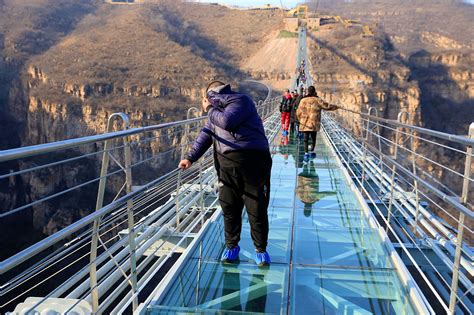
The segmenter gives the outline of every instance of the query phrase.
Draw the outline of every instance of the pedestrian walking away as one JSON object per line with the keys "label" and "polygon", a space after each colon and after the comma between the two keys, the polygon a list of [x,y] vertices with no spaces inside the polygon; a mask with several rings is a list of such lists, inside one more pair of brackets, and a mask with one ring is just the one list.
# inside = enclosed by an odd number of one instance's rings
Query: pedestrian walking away
{"label": "pedestrian walking away", "polygon": [[188,169],[195,162],[213,145],[215,156],[215,162],[219,183],[219,200],[223,211],[226,246],[221,258],[223,262],[232,263],[239,259],[239,244],[242,225],[242,212],[245,205],[250,224],[251,235],[255,248],[255,262],[260,266],[270,265],[270,257],[266,250],[268,239],[269,227],[267,210],[270,198],[270,178],[272,162],[268,140],[265,135],[263,124],[258,114],[254,103],[250,97],[232,90],[230,85],[219,81],[209,83],[202,101],[202,109],[208,112],[208,119],[204,127],[200,132],[186,158],[179,163],[180,169]]}
{"label": "pedestrian walking away", "polygon": [[[332,111],[337,109],[337,105],[331,105],[324,101],[318,97],[314,86],[308,87],[307,96],[301,99],[296,113],[299,124],[299,129],[304,135],[304,152],[305,150],[304,160],[307,161],[311,158],[314,158],[316,155],[314,151],[316,144],[317,133],[320,129],[321,119],[321,111],[324,110]],[[309,150],[309,139],[311,136],[312,144],[311,150]]]}
{"label": "pedestrian walking away", "polygon": [[301,87],[299,95],[297,91],[294,91],[292,102],[290,118],[290,131],[293,137],[294,136],[299,135],[299,126],[298,120],[296,116],[296,111],[302,98],[303,98],[303,87],[302,89]]}
{"label": "pedestrian walking away", "polygon": [[287,137],[289,128],[290,122],[291,109],[292,101],[292,96],[289,90],[287,90],[283,95],[280,104],[281,121],[282,135]]}
{"label": "pedestrian walking away", "polygon": [[295,124],[296,118],[295,107],[295,103],[297,99],[298,95],[297,91],[296,90],[292,92],[291,93],[292,97],[290,101],[290,110],[291,108],[290,115],[290,119],[289,132],[291,136],[293,136],[295,132]]}

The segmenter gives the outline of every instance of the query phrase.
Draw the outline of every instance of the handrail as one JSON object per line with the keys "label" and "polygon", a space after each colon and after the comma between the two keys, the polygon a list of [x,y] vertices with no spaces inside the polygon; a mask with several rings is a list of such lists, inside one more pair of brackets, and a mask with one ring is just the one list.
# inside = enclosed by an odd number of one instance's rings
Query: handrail
{"label": "handrail", "polygon": [[[414,264],[418,272],[438,299],[444,309],[451,314],[461,312],[460,308],[473,309],[468,296],[472,283],[469,277],[472,276],[472,249],[463,236],[463,229],[472,233],[471,228],[463,218],[473,219],[472,205],[467,202],[467,198],[469,182],[472,181],[470,173],[471,167],[472,147],[468,146],[465,152],[456,149],[457,152],[465,155],[465,175],[457,173],[459,180],[463,182],[462,196],[455,193],[450,196],[431,183],[432,178],[425,178],[418,174],[416,165],[412,164],[412,171],[402,162],[416,162],[416,151],[408,151],[413,157],[390,155],[385,153],[365,137],[358,134],[370,129],[364,123],[373,121],[377,117],[370,115],[362,115],[362,130],[352,130],[342,123],[343,117],[336,114],[323,114],[323,126],[326,133],[334,138],[332,144],[343,160],[343,164],[351,173],[357,187],[374,206],[380,218],[379,222],[392,232],[400,247]],[[399,145],[398,140],[387,139],[380,132],[372,133],[392,149],[404,144],[407,139],[412,141],[413,132],[407,131],[408,138]],[[454,222],[444,221],[437,212],[438,208],[446,214],[453,210],[450,216]],[[399,132],[403,127],[392,128],[386,124],[379,124],[383,128],[387,128],[394,132]],[[454,273],[450,274],[437,268],[440,263]],[[423,270],[417,266],[417,261],[421,261],[429,267]],[[469,136],[474,138],[474,122],[470,128]],[[424,252],[430,248],[437,259]],[[401,112],[398,116],[399,121],[405,113]],[[428,206],[421,204],[422,200],[428,202]],[[430,144],[444,146],[434,141]],[[375,184],[364,185],[369,180]],[[437,276],[441,280],[429,280]],[[410,251],[418,251],[416,255]],[[445,205],[452,207],[444,209]],[[456,213],[460,219],[455,219]],[[430,268],[434,269],[430,275]],[[349,111],[357,114],[357,111]]]}
{"label": "handrail", "polygon": [[[120,131],[101,134],[77,138],[70,139],[49,143],[11,149],[0,151],[0,162],[4,162],[48,153],[56,151],[72,148],[83,145],[124,137],[146,132],[150,132],[160,130],[165,128],[174,127],[187,124],[201,121],[207,118],[207,115],[191,119],[165,123],[149,126],[132,128],[127,130]],[[267,98],[266,103],[273,101]]]}
{"label": "handrail", "polygon": [[88,225],[97,219],[113,211],[119,206],[143,192],[145,192],[154,185],[178,172],[178,169],[175,169],[169,173],[168,173],[140,188],[120,198],[96,211],[69,225],[63,229],[14,255],[0,262],[0,275],[8,271],[47,248],[64,239],[73,233]]}
{"label": "handrail", "polygon": [[0,162],[4,162],[17,159],[26,158],[38,155],[71,148],[83,145],[129,136],[141,133],[154,131],[166,128],[179,126],[182,125],[201,121],[207,118],[207,116],[203,116],[187,120],[183,120],[175,122],[164,123],[156,125],[133,128],[126,130],[101,134],[97,135],[83,137],[36,145],[12,149],[0,151]]}
{"label": "handrail", "polygon": [[464,136],[459,135],[455,135],[443,132],[433,130],[421,127],[399,122],[395,120],[373,116],[369,114],[358,111],[352,110],[338,104],[339,109],[359,115],[365,118],[369,118],[372,120],[389,124],[399,127],[407,128],[407,129],[446,140],[454,142],[468,146],[474,146],[474,139]]}
{"label": "handrail", "polygon": [[[118,199],[120,192],[125,186],[120,189],[114,200],[47,237],[14,254],[0,262],[0,276],[5,279],[0,285],[0,309],[27,296],[38,286],[43,286],[44,282],[62,272],[69,272],[78,266],[82,270],[73,276],[43,298],[32,309],[43,303],[47,298],[63,297],[65,292],[79,284],[89,281],[76,296],[64,296],[68,298],[91,298],[93,309],[99,310],[107,304],[102,300],[104,281],[120,282],[113,294],[120,294],[130,282],[134,292],[141,286],[143,276],[138,273],[153,260],[150,258],[136,260],[137,266],[133,267],[134,252],[138,259],[144,256],[144,252],[158,239],[163,237],[150,234],[157,225],[174,232],[182,231],[189,223],[204,222],[205,214],[215,208],[204,203],[205,196],[213,196],[213,182],[216,176],[213,172],[211,151],[208,151],[200,163],[196,163],[189,170],[181,171],[177,168],[132,190],[130,179],[125,195]],[[73,139],[42,145],[10,150],[0,151],[1,162],[32,156],[101,141],[108,142],[112,139],[128,139],[130,135],[141,134],[151,131],[184,126],[194,131],[202,127],[205,116],[181,121]],[[262,118],[266,133],[275,134],[278,128],[277,122],[278,98],[272,98],[256,106]],[[119,168],[101,178],[131,169],[135,165],[174,151],[179,156],[183,143],[172,144],[172,150],[158,151],[134,164],[122,163],[111,156]],[[86,266],[77,259],[63,268],[60,264],[79,254],[87,256],[94,252]],[[182,207],[177,212],[169,210],[177,198],[181,198]],[[137,240],[136,247],[121,239],[125,233]],[[183,182],[178,192],[174,188],[179,173],[182,173]],[[92,238],[96,233],[99,246],[91,247]],[[172,255],[166,255],[160,260],[164,263]],[[128,279],[119,279],[126,270]],[[95,272],[90,271],[91,265],[98,265]],[[113,149],[99,151],[110,155]],[[175,217],[183,218],[180,223],[176,225]],[[102,264],[105,260],[113,259],[106,266]],[[137,243],[141,240],[146,240],[146,245]],[[133,310],[138,305],[133,298]],[[94,222],[98,222],[97,228],[92,227]],[[51,275],[47,274],[51,271],[55,272]],[[93,279],[95,273],[97,278]]]}

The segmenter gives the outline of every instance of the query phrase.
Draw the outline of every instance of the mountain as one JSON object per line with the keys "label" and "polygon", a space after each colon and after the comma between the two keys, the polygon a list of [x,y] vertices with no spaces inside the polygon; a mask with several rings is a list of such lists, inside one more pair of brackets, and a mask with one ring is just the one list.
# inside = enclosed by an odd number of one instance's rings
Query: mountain
{"label": "mountain", "polygon": [[[0,149],[32,145],[105,132],[107,116],[120,110],[130,115],[132,127],[155,124],[184,118],[189,107],[199,104],[202,91],[209,80],[217,78],[236,84],[249,76],[241,65],[280,28],[281,16],[273,12],[232,10],[218,5],[196,4],[166,0],[148,1],[142,4],[123,5],[91,0],[35,0],[31,1],[7,0],[0,3]],[[59,170],[49,169],[0,181],[0,202],[4,211],[78,184],[99,174],[100,159],[93,157],[66,165]],[[49,235],[93,210],[96,185],[92,184],[77,192],[88,198],[61,197],[34,207],[0,223],[6,235],[17,235],[17,231],[34,228],[35,233]],[[41,159],[0,164],[1,174],[54,160],[58,156],[49,156]],[[153,170],[143,171],[141,182],[175,167],[178,157],[168,160],[161,160],[153,165]],[[0,244],[4,258],[13,247],[15,251],[38,239],[25,234],[25,238],[17,237],[15,246]],[[252,87],[253,96],[257,99],[267,93]],[[117,189],[113,180],[108,193],[113,196]],[[168,143],[174,143],[178,140],[170,138]],[[82,148],[82,153],[88,152],[89,148]]]}

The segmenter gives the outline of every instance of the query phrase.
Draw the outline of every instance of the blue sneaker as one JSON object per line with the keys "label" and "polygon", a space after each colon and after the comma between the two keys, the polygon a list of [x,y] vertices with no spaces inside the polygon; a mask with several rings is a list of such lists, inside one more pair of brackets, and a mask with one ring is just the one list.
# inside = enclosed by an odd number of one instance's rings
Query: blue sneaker
{"label": "blue sneaker", "polygon": [[270,265],[271,261],[269,254],[266,251],[262,252],[257,251],[254,258],[256,263],[259,267],[268,266]]}
{"label": "blue sneaker", "polygon": [[316,158],[316,153],[314,152],[313,151],[310,155],[311,158]]}
{"label": "blue sneaker", "polygon": [[239,255],[240,247],[238,246],[234,246],[236,247],[230,248],[226,247],[221,257],[221,262],[225,262],[230,263],[239,260]]}
{"label": "blue sneaker", "polygon": [[309,161],[310,155],[309,153],[305,153],[303,159],[305,162]]}

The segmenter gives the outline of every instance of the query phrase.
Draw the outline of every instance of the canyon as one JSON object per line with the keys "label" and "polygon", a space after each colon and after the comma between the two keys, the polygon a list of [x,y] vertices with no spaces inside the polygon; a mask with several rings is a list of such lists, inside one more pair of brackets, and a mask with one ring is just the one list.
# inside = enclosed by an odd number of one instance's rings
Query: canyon
{"label": "canyon", "polygon": [[[257,101],[266,95],[266,87],[245,85],[242,81],[248,77],[239,67],[281,24],[280,17],[273,12],[238,11],[219,6],[195,4],[163,0],[139,5],[112,5],[98,1],[63,1],[37,0],[29,2],[15,1],[0,2],[0,150],[57,141],[105,132],[108,117],[115,112],[125,112],[130,118],[132,128],[184,119],[189,106],[199,106],[202,90],[211,79],[227,80],[239,89],[247,89]],[[1,220],[0,224],[5,234],[0,246],[0,256],[5,257],[54,232],[94,210],[97,182],[80,189],[75,197],[65,195]],[[29,174],[16,176],[0,180],[0,203],[4,212],[97,177],[100,166],[100,157],[93,156],[53,169],[45,169]],[[69,151],[57,156],[49,156],[0,165],[1,174],[32,167],[58,159],[92,152],[93,147],[87,146],[73,152]],[[163,158],[136,174],[134,185],[143,184],[175,167],[179,154],[175,152],[171,158]],[[179,133],[171,135],[157,133],[153,145],[134,151],[134,160],[180,142]],[[110,200],[120,188],[119,178],[111,178],[111,185],[107,195]],[[31,232],[18,237],[18,230]],[[16,244],[10,244],[14,234]]]}
{"label": "canyon", "polygon": [[[105,132],[108,117],[115,112],[124,112],[130,116],[132,128],[183,119],[189,107],[199,105],[203,86],[212,79],[223,79],[240,88],[251,90],[256,101],[266,93],[242,85],[241,80],[251,77],[271,85],[278,93],[286,87],[295,71],[296,39],[277,37],[283,25],[280,12],[235,10],[220,6],[160,0],[138,5],[111,5],[97,1],[57,1],[46,0],[22,1],[0,0],[0,150],[62,140]],[[383,0],[371,5],[366,1],[323,3],[317,13],[337,15],[358,20],[349,28],[331,18],[332,22],[309,32],[309,55],[313,78],[319,94],[326,100],[363,112],[374,105],[382,117],[394,119],[402,109],[410,113],[409,123],[458,134],[466,134],[468,125],[474,118],[473,39],[465,37],[455,24],[443,30],[436,19],[431,26],[425,19],[439,10],[454,12],[466,29],[474,29],[474,19],[468,19],[473,10],[461,10],[466,5],[450,1],[439,1],[433,9],[416,2],[404,1],[405,7],[396,6],[394,1]],[[8,256],[7,246],[15,252],[36,240],[57,231],[93,210],[97,186],[81,188],[80,194],[90,198],[74,199],[64,197],[29,210],[0,223],[5,235],[13,235],[19,229],[31,229],[34,238],[19,238],[17,244],[0,243],[2,257]],[[35,175],[12,177],[0,180],[0,202],[3,212],[98,176],[100,160],[94,157],[73,163],[57,172],[45,170]],[[173,168],[178,158],[177,152],[171,159],[162,159],[141,172],[135,184],[140,185]],[[49,162],[47,156],[43,160],[0,163],[0,174]],[[179,136],[160,135],[160,146],[171,146],[179,142]],[[135,159],[157,153],[158,144],[136,151]],[[362,27],[369,24],[375,35],[364,37]],[[434,168],[437,177],[449,182],[449,175]],[[117,177],[108,193],[110,198],[120,185]],[[438,158],[448,163],[454,158],[437,151]],[[85,147],[79,153],[90,153],[95,148]],[[72,152],[65,152],[63,158],[72,156]]]}
{"label": "canyon", "polygon": [[[377,108],[380,116],[395,120],[400,111],[407,111],[409,115],[408,123],[448,133],[467,136],[470,125],[474,120],[474,38],[469,30],[474,29],[474,6],[461,1],[394,1],[390,0],[370,1],[337,1],[320,1],[313,9],[323,16],[329,13],[336,21],[339,16],[348,21],[349,26],[324,25],[316,32],[313,57],[317,73],[321,73],[322,79],[316,74],[324,94],[330,99],[341,102],[350,108],[366,112],[371,105]],[[462,184],[459,176],[443,168],[445,164],[458,173],[464,173],[465,157],[451,150],[432,147],[429,143],[415,140],[413,149],[434,161],[438,161],[438,165],[421,160],[416,161],[419,167],[448,188],[460,195]],[[364,28],[368,27],[373,34],[365,34]],[[341,74],[340,72],[352,74],[352,78]],[[471,190],[468,197],[471,201],[474,194]],[[439,214],[450,223],[451,218]],[[393,133],[383,135],[393,139]],[[455,149],[466,150],[456,145]],[[393,146],[386,151],[393,152]]]}

